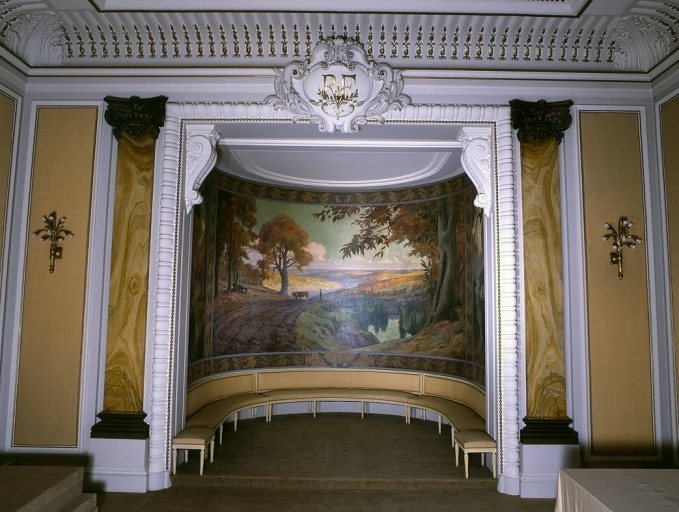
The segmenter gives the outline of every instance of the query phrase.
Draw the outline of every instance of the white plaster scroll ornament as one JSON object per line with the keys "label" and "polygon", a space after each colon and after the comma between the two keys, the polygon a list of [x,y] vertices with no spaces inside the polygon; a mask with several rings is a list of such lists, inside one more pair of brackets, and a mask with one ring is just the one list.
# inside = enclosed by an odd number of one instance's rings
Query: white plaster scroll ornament
{"label": "white plaster scroll ornament", "polygon": [[16,55],[22,58],[31,66],[53,66],[62,64],[65,44],[65,31],[61,21],[54,13],[47,11],[31,11],[18,16],[11,21],[11,25],[7,25],[2,38],[3,44]]}
{"label": "white plaster scroll ornament", "polygon": [[471,127],[467,126],[462,129],[459,137],[463,148],[461,159],[462,167],[470,178],[477,190],[478,194],[474,201],[474,205],[482,209],[486,216],[490,215],[491,199],[491,153],[490,130],[486,127]]}
{"label": "white plaster scroll ornament", "polygon": [[185,207],[188,214],[195,205],[202,203],[203,198],[198,191],[203,181],[214,167],[217,159],[217,152],[216,148],[220,135],[212,124],[189,124],[186,130],[187,135],[186,152],[186,165],[184,195]]}
{"label": "white plaster scroll ornament", "polygon": [[383,114],[392,110],[400,110],[410,102],[410,98],[402,93],[404,84],[401,73],[387,64],[369,60],[361,44],[355,39],[340,37],[322,39],[313,50],[309,58],[304,61],[292,61],[278,72],[274,86],[276,94],[266,97],[265,102],[278,110],[284,110],[293,114],[293,122],[307,119],[318,126],[320,131],[331,133],[338,130],[344,133],[354,133],[370,121],[384,123]]}

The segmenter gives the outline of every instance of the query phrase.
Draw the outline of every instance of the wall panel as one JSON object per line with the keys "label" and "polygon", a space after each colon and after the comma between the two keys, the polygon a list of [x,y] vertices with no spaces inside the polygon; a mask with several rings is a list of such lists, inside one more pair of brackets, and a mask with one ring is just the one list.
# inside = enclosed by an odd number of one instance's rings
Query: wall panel
{"label": "wall panel", "polygon": [[[665,187],[667,211],[667,225],[668,233],[673,324],[675,361],[675,370],[676,374],[675,383],[679,383],[679,328],[679,143],[679,95],[661,106],[660,113],[661,117],[662,157],[665,179]],[[679,385],[675,385],[677,396],[677,403],[679,403]]]}
{"label": "wall panel", "polygon": [[30,233],[43,226],[43,216],[53,211],[67,217],[66,227],[76,235],[63,241],[63,259],[57,261],[54,273],[49,273],[49,244],[27,234],[22,321],[13,442],[14,446],[77,446],[85,294],[89,224],[97,116],[97,107],[70,107],[42,106],[37,108],[28,229]]}
{"label": "wall panel", "polygon": [[652,385],[651,348],[648,315],[647,267],[645,244],[636,250],[626,249],[624,256],[624,278],[618,279],[616,266],[609,263],[611,242],[602,240],[605,221],[617,226],[619,216],[625,215],[634,223],[632,232],[645,240],[642,167],[639,114],[633,112],[580,112],[587,277],[587,301],[590,379],[591,449],[592,455],[642,456],[655,454]]}
{"label": "wall panel", "polygon": [[2,268],[2,260],[4,252],[5,225],[7,218],[7,210],[10,176],[12,161],[12,153],[14,141],[14,132],[17,104],[16,100],[0,92],[0,268]]}

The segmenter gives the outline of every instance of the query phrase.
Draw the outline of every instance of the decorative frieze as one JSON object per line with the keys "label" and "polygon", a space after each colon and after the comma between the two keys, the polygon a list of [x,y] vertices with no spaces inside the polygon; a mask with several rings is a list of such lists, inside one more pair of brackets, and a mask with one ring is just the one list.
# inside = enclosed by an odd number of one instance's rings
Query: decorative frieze
{"label": "decorative frieze", "polygon": [[0,42],[31,65],[76,66],[184,66],[281,66],[290,58],[309,58],[316,44],[330,37],[340,36],[357,40],[364,44],[367,57],[378,60],[388,59],[391,65],[405,68],[407,62],[417,58],[419,67],[477,68],[482,63],[491,69],[544,69],[646,71],[671,54],[679,45],[677,28],[679,0],[648,0],[641,6],[632,5],[624,16],[576,16],[571,18],[519,16],[508,18],[484,15],[462,17],[449,14],[391,14],[387,24],[385,16],[377,13],[278,13],[256,12],[247,15],[237,12],[132,12],[121,18],[119,13],[70,10],[56,13],[45,11],[42,2],[23,1],[20,9],[14,2],[0,8]]}

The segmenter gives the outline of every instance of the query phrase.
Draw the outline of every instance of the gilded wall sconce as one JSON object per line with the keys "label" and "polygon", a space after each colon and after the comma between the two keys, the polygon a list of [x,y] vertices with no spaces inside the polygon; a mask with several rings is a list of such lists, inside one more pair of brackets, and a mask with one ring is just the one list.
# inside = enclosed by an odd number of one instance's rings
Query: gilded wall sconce
{"label": "gilded wall sconce", "polygon": [[618,278],[623,279],[623,247],[635,248],[637,244],[641,243],[642,239],[636,235],[629,234],[633,224],[626,216],[620,216],[617,230],[609,223],[605,223],[604,227],[609,231],[602,236],[603,241],[609,240],[613,241],[610,254],[610,264],[617,264],[618,270]]}
{"label": "gilded wall sconce", "polygon": [[50,241],[49,252],[49,272],[53,274],[55,267],[55,263],[56,259],[61,259],[63,254],[63,249],[60,244],[64,241],[65,237],[71,238],[75,235],[69,230],[64,227],[66,217],[62,216],[57,221],[57,215],[55,210],[49,214],[43,216],[44,227],[37,230],[32,233],[33,237],[40,237],[40,241]]}

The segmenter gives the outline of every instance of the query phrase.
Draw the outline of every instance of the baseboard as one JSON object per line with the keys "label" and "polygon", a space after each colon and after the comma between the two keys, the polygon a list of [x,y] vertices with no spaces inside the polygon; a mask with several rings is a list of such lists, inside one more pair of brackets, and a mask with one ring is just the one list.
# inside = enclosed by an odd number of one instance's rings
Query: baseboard
{"label": "baseboard", "polygon": [[164,472],[153,473],[149,473],[148,478],[148,490],[153,491],[165,489],[171,487],[170,471],[162,471]]}
{"label": "baseboard", "polygon": [[521,486],[519,479],[515,477],[511,477],[503,475],[499,475],[498,480],[498,492],[510,495],[519,495]]}
{"label": "baseboard", "polygon": [[91,467],[86,474],[89,481],[98,491],[109,492],[123,492],[144,493],[149,490],[147,472],[129,469]]}
{"label": "baseboard", "polygon": [[558,483],[558,474],[551,475],[524,475],[521,479],[521,489],[520,496],[523,498],[555,498],[556,496]]}
{"label": "baseboard", "polygon": [[557,492],[559,471],[564,468],[579,467],[579,445],[575,444],[558,445],[554,444],[541,445],[531,444],[521,444],[521,461],[520,496],[527,498],[555,498]]}

